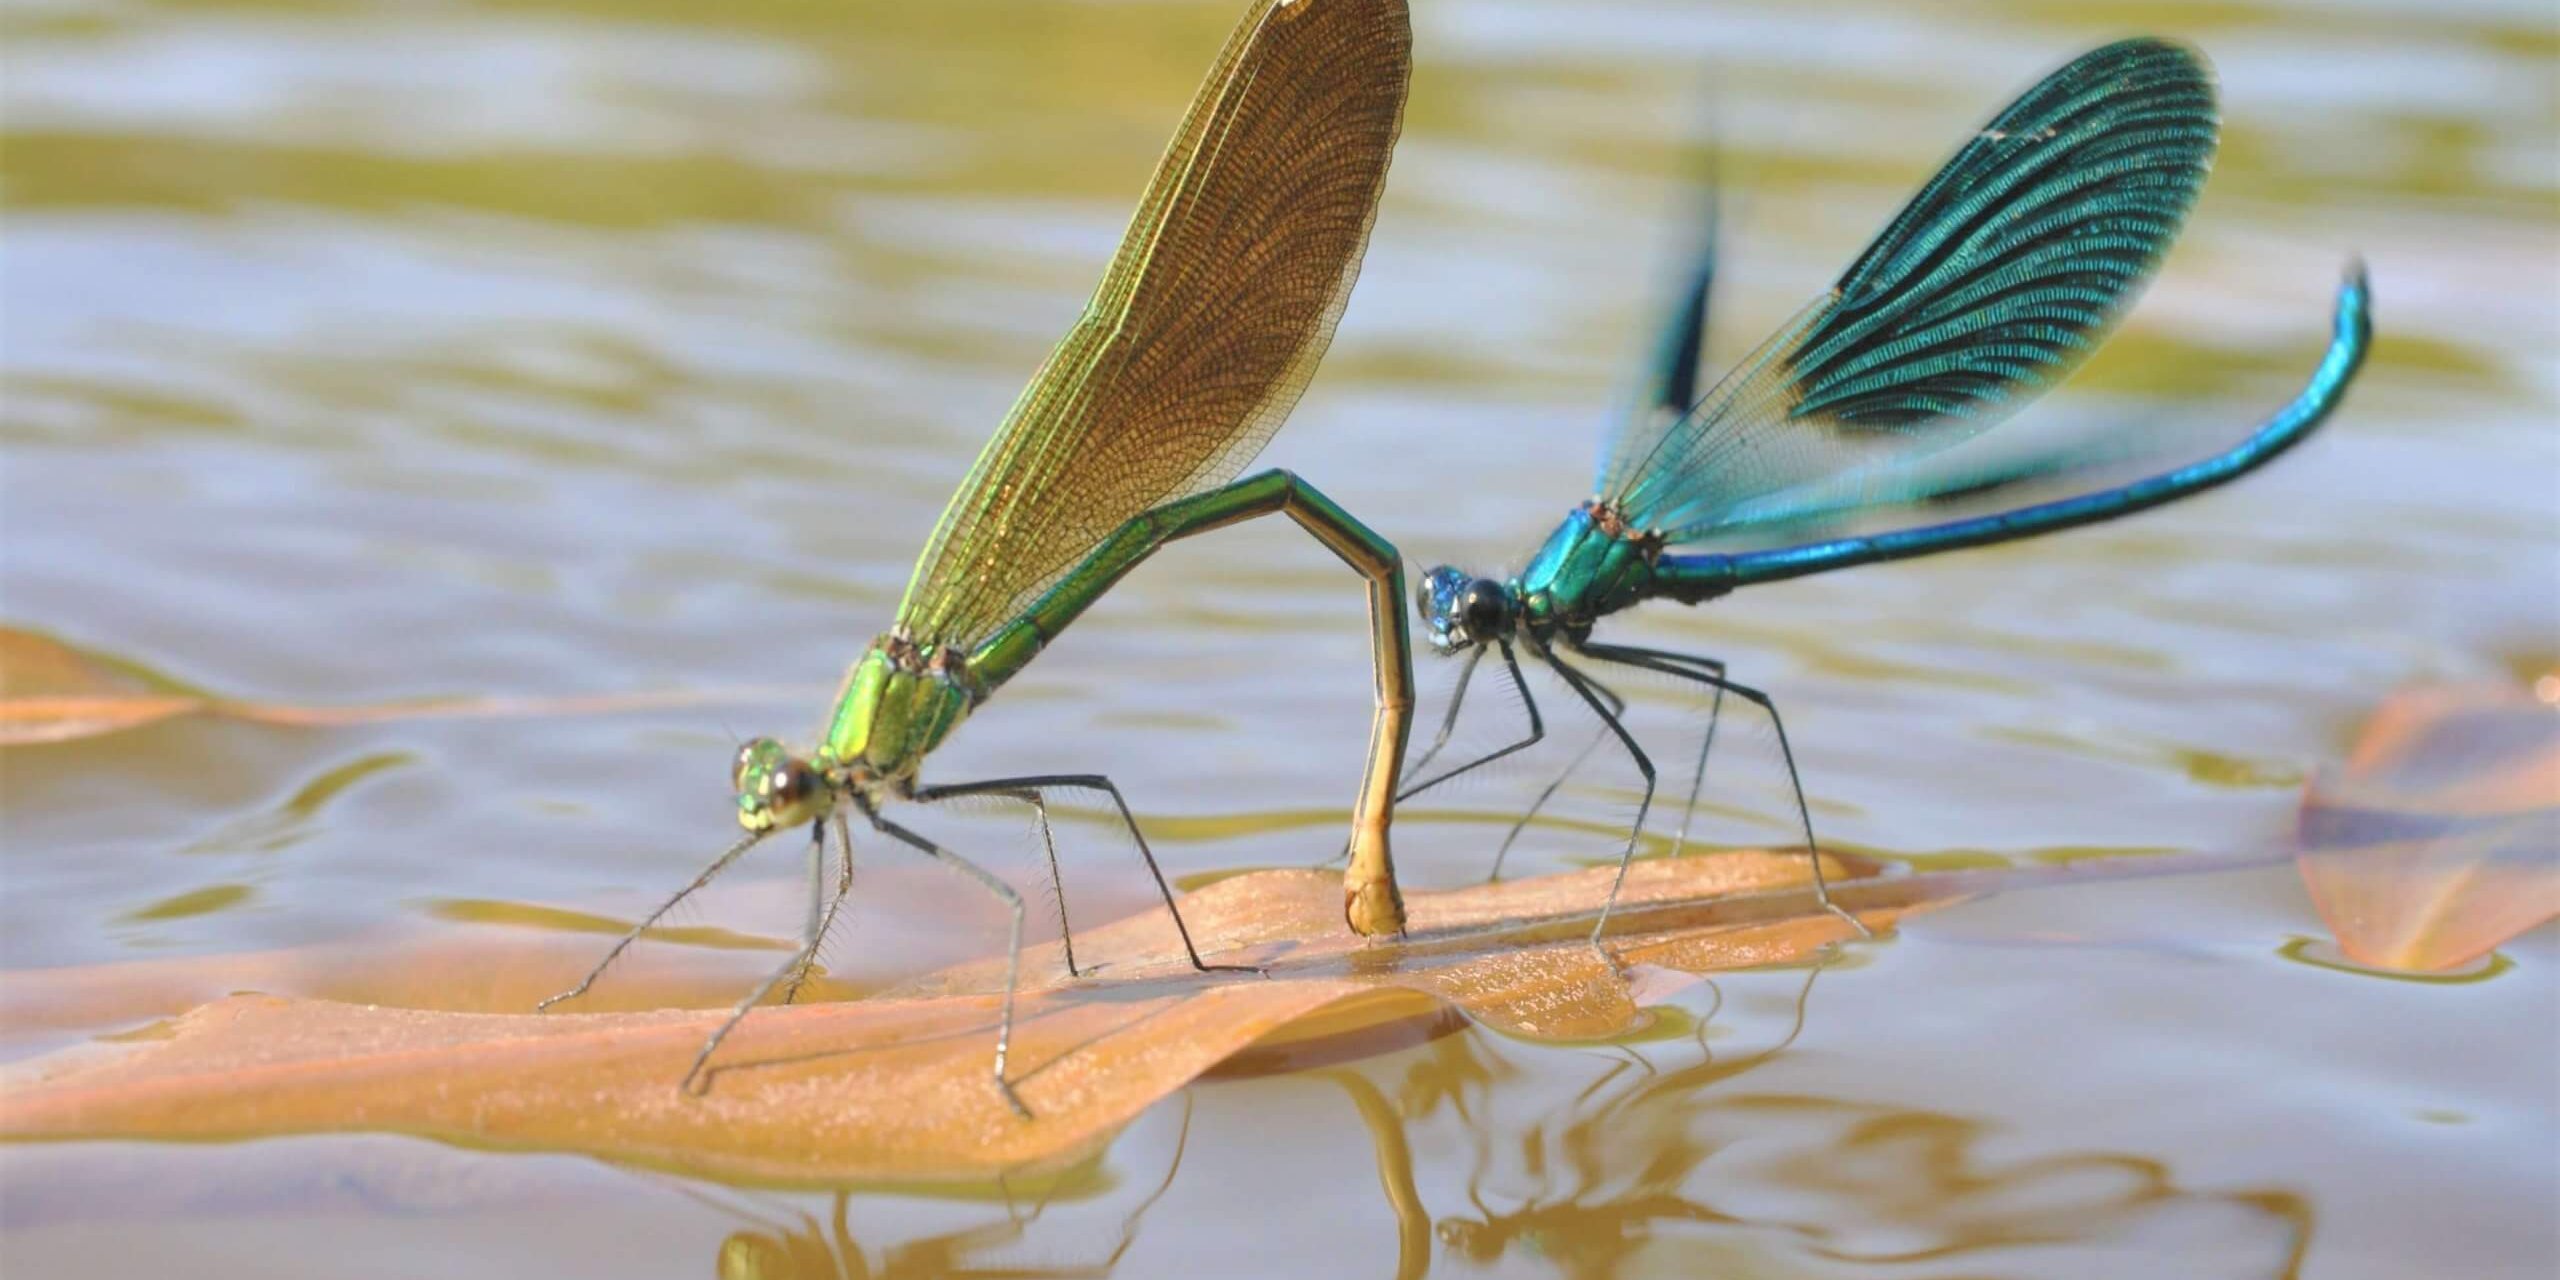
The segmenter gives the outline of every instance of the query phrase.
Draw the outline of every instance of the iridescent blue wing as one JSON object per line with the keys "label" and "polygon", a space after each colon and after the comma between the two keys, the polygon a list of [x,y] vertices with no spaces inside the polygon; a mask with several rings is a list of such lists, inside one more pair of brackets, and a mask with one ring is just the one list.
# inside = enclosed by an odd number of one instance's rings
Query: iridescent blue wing
{"label": "iridescent blue wing", "polygon": [[1900,500],[1887,467],[1972,437],[2068,374],[2096,347],[2149,277],[2182,226],[2208,172],[2218,131],[2212,74],[2196,51],[2159,39],[2135,39],[2101,47],[2053,73],[1992,120],[1934,176],[1833,286],[1682,415],[1632,420],[1611,449],[1598,494],[1631,524],[1680,543],[1714,532],[1739,506],[1804,485],[1870,471],[1877,500]]}
{"label": "iridescent blue wing", "polygon": [[[1679,420],[1697,401],[1699,376],[1709,324],[1720,249],[1721,192],[1712,163],[1700,188],[1703,232],[1690,270],[1670,302],[1630,397],[1619,410],[1619,424],[1610,441],[1649,431],[1659,432]],[[1604,465],[1607,451],[1615,445],[1604,444]]]}
{"label": "iridescent blue wing", "polygon": [[1944,451],[1906,459],[1889,468],[1855,470],[1735,504],[1720,515],[1711,535],[1699,540],[1714,545],[1736,538],[1758,544],[1803,537],[1806,530],[1918,512],[1939,520],[1952,508],[1989,509],[2068,488],[2093,491],[2160,468],[2180,455],[2208,453],[2219,447],[2208,422],[2148,416],[2138,421],[2089,419],[2060,431],[2037,428],[1988,433]]}
{"label": "iridescent blue wing", "polygon": [[1640,415],[1666,414],[1675,418],[1696,403],[1698,375],[1709,324],[1720,246],[1720,188],[1711,169],[1702,189],[1704,205],[1704,235],[1694,265],[1658,337],[1634,411]]}
{"label": "iridescent blue wing", "polygon": [[2133,466],[2125,450],[2095,445],[1981,459],[1962,449],[1893,468],[1891,479],[1854,472],[1741,503],[1719,516],[1711,532],[1691,539],[1719,549],[1728,543],[1758,546],[1825,535],[1842,525],[1920,512],[1935,520],[1945,508],[1983,509],[2017,504],[2021,495],[2049,494],[2058,486],[2086,489],[2102,488]]}

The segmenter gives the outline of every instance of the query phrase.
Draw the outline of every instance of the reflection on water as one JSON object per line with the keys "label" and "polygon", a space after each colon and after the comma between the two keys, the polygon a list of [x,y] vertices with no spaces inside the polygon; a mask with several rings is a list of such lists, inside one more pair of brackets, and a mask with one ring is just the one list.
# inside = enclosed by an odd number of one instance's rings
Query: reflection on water
{"label": "reflection on water", "polygon": [[1554,1259],[1568,1275],[1614,1275],[1650,1240],[1681,1225],[1747,1226],[1700,1203],[1686,1192],[1708,1150],[1693,1137],[1689,1119],[1718,1102],[1707,1093],[1783,1052],[1801,1032],[1818,968],[1812,968],[1796,994],[1793,1016],[1776,1042],[1741,1054],[1717,1053],[1707,1038],[1723,999],[1723,986],[1708,981],[1709,1006],[1693,1020],[1694,1061],[1666,1070],[1632,1047],[1575,1095],[1569,1108],[1517,1133],[1504,1132],[1510,1148],[1497,1151],[1491,1135],[1479,1128],[1465,1196],[1475,1213],[1439,1217],[1434,1234],[1454,1255],[1484,1266],[1517,1251]]}
{"label": "reflection on water", "polygon": [[[2178,1258],[2179,1275],[2290,1275],[2310,1237],[2311,1212],[2298,1196],[2273,1191],[2212,1194],[2182,1189],[2161,1161],[2127,1154],[2079,1151],[2019,1160],[2000,1153],[1997,1126],[1969,1118],[1750,1089],[1749,1074],[1787,1052],[1801,1031],[1819,970],[1806,973],[1789,1021],[1773,1043],[1719,1052],[1707,1039],[1722,992],[1713,985],[1690,1044],[1663,1047],[1684,1060],[1667,1066],[1632,1047],[1551,1114],[1514,1125],[1473,1117],[1474,1154],[1463,1195],[1470,1211],[1441,1213],[1432,1232],[1451,1260],[1489,1268],[1507,1258],[1531,1259],[1575,1278],[1643,1274],[1671,1261],[1692,1274],[1744,1274],[1823,1261],[1879,1266],[1930,1263],[1982,1274],[2033,1264],[2034,1257],[2139,1247],[2155,1270]],[[1410,1120],[1429,1117],[1429,1106],[1407,1111]],[[1444,1069],[1427,1063],[1415,1077]]]}
{"label": "reflection on water", "polygon": [[[1789,1053],[1812,1015],[1821,968],[1751,979],[1762,1007],[1726,1018],[1724,984],[1711,981],[1657,1014],[1679,1032],[1597,1052],[1589,1067],[1537,1088],[1529,1078],[1551,1071],[1480,1035],[1454,1035],[1390,1060],[1318,1071],[1336,1115],[1365,1131],[1374,1174],[1336,1167],[1334,1178],[1370,1182],[1393,1229],[1367,1241],[1368,1271],[1398,1275],[1508,1273],[1522,1266],[1572,1278],[1665,1274],[1794,1274],[1826,1268],[1953,1267],[1958,1274],[2117,1274],[2059,1259],[2139,1258],[2125,1275],[2288,1276],[2299,1274],[2316,1218],[2304,1196],[2279,1187],[2196,1188],[2159,1158],[2128,1151],[2066,1150],[2020,1155],[1996,1122],[1766,1088],[1754,1075]],[[1002,1181],[917,1202],[910,1193],[857,1188],[796,1195],[647,1180],[742,1225],[718,1240],[713,1273],[728,1280],[926,1276],[1089,1276],[1213,1248],[1226,1232],[1181,1213],[1182,1187],[1218,1170],[1184,1166],[1192,1142],[1221,1143],[1214,1120],[1195,1127],[1194,1093],[1166,1102],[1126,1140],[1101,1184],[1077,1177],[1025,1191]],[[1286,1189],[1266,1188],[1278,1214]]]}
{"label": "reflection on water", "polygon": [[[1021,1205],[1008,1185],[1000,1183],[993,1189],[1004,1205],[1002,1218],[923,1237],[895,1234],[895,1240],[866,1251],[848,1225],[853,1192],[835,1191],[825,1224],[809,1213],[792,1210],[779,1217],[740,1205],[727,1211],[760,1221],[756,1228],[737,1231],[720,1242],[715,1271],[720,1280],[890,1280],[900,1277],[1009,1277],[1025,1280],[1108,1275],[1135,1242],[1141,1221],[1174,1183],[1190,1133],[1191,1109],[1187,1098],[1178,1100],[1182,1119],[1162,1178],[1121,1219],[1115,1241],[1089,1261],[1056,1265],[1038,1265],[991,1257],[1020,1243],[1051,1208],[1047,1195]],[[684,1193],[715,1204],[712,1193],[685,1188]]]}
{"label": "reflection on water", "polygon": [[[777,707],[299,729],[186,719],[0,758],[0,962],[13,969],[162,962],[398,937],[464,945],[492,919],[574,935],[641,912],[725,840],[727,758],[743,734],[803,727],[896,595],[942,500],[1087,290],[1237,0],[1070,0],[177,4],[50,0],[0,10],[1,618],[223,696],[305,705],[786,685],[814,692]],[[2190,229],[2123,332],[2037,414],[2056,429],[2220,442],[2291,390],[2321,340],[2338,261],[2371,262],[2381,339],[2356,396],[2317,440],[2236,489],[2115,527],[1632,615],[1629,639],[1712,653],[1781,702],[1824,840],[1893,859],[2011,861],[2093,850],[2259,850],[2293,828],[2296,785],[2393,686],[2546,670],[2560,626],[2556,21],[2546,0],[1901,5],[1872,0],[1436,0],[1418,5],[1414,96],[1373,249],[1331,357],[1268,460],[1301,471],[1424,563],[1503,565],[1562,514],[1653,317],[1711,133],[1731,202],[1715,364],[1784,318],[1984,113],[2077,49],[2146,28],[2196,41],[2222,76],[2227,140]],[[2406,1275],[2548,1276],[2559,1259],[2550,930],[2457,983],[2382,982],[2286,945],[2320,928],[2286,875],[2187,879],[1972,904],[1850,952],[1801,995],[1801,974],[1735,975],[1683,1007],[1697,1037],[1544,1049],[1465,1032],[1356,1064],[1209,1083],[1151,1113],[1098,1158],[1109,1183],[1016,1198],[686,1188],[577,1161],[357,1138],[238,1146],[0,1149],[13,1269],[335,1274],[346,1257],[398,1257],[427,1273],[699,1274],[717,1253],[840,1275],[964,1269],[1160,1272],[1286,1234],[1236,1270],[1546,1274],[2065,1274]],[[1369,714],[1357,596],[1290,531],[1245,529],[1170,552],[1128,580],[944,752],[951,778],[1092,766],[1117,777],[1177,878],[1321,859],[1351,798]],[[828,970],[864,990],[994,948],[1002,922],[921,873],[848,908]],[[1399,862],[1421,884],[1465,883],[1594,727],[1561,714],[1542,750],[1406,815]],[[1781,840],[1791,819],[1766,731],[1727,722],[1693,842]],[[1635,780],[1596,755],[1510,853],[1506,875],[1610,856]],[[792,867],[749,862],[672,937],[734,948],[789,928]],[[1126,847],[1079,817],[1059,829],[1080,920],[1137,909],[1150,892]],[[1039,855],[1023,824],[989,811],[933,830],[1032,883]],[[1697,709],[1664,685],[1630,682],[1639,737],[1686,761]],[[0,1054],[133,1031],[138,1018],[107,1010],[0,1029]]]}

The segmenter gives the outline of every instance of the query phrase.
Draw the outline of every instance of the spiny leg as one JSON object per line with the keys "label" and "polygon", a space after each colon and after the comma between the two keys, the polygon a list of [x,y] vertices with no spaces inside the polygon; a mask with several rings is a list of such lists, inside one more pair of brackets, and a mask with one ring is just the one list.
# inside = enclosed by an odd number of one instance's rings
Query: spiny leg
{"label": "spiny leg", "polygon": [[1045,797],[1040,791],[1032,789],[1005,789],[997,782],[966,784],[951,788],[925,788],[910,797],[927,803],[973,794],[993,795],[1022,802],[1033,809],[1036,827],[1041,838],[1048,868],[1051,896],[1057,911],[1065,963],[1071,979],[1085,976],[1073,954],[1072,935],[1064,898],[1063,880]]}
{"label": "spiny leg", "polygon": [[983,868],[923,836],[888,820],[865,804],[861,805],[867,818],[878,831],[956,869],[979,883],[1005,905],[1010,915],[1005,982],[992,1070],[994,1083],[1010,1107],[1024,1120],[1032,1119],[1032,1113],[1016,1093],[1006,1074],[1013,1026],[1025,908],[1019,893]]}
{"label": "spiny leg", "polygon": [[1715,689],[1720,703],[1722,693],[1730,691],[1761,707],[1770,716],[1781,750],[1811,861],[1813,882],[1821,905],[1858,929],[1862,936],[1873,936],[1861,922],[1831,901],[1812,831],[1809,808],[1780,714],[1766,693],[1725,679],[1723,662],[1671,651],[1628,646],[1590,645],[1583,650],[1596,658],[1707,684]]}
{"label": "spiny leg", "polygon": [[809,851],[808,907],[801,946],[795,954],[766,977],[735,1006],[729,1018],[708,1037],[679,1084],[679,1092],[690,1092],[695,1081],[703,1076],[705,1066],[716,1049],[752,1009],[779,984],[804,969],[817,950],[821,937],[825,891],[825,824],[823,819],[811,823],[812,840]]}
{"label": "spiny leg", "polygon": [[[1167,908],[1189,960],[1196,970],[1265,973],[1259,966],[1207,964],[1202,961],[1180,911],[1173,892],[1120,790],[1103,774],[1078,775],[1037,775],[916,789],[911,798],[923,803],[935,803],[968,795],[1066,789],[1095,791],[1108,795],[1140,853]],[[1051,875],[1059,876],[1053,845],[1051,849]]]}
{"label": "spiny leg", "polygon": [[1487,876],[1488,882],[1500,880],[1510,849],[1554,796],[1574,775],[1601,743],[1609,738],[1608,730],[1604,726],[1597,729],[1565,767],[1544,786],[1538,795],[1509,828],[1500,844]]}
{"label": "spiny leg", "polygon": [[1074,958],[1072,946],[1072,932],[1064,896],[1063,875],[1059,862],[1045,795],[1037,790],[1004,793],[1020,799],[1032,806],[1049,874],[1052,899],[1056,905],[1061,932],[1061,942],[1065,963],[1071,978],[1082,978],[1082,973]]}
{"label": "spiny leg", "polygon": [[1590,937],[1591,946],[1605,954],[1601,939],[1637,847],[1655,790],[1656,774],[1653,764],[1620,720],[1593,690],[1585,676],[1549,652],[1545,660],[1600,717],[1609,731],[1617,737],[1642,775],[1644,791],[1608,896]]}
{"label": "spiny leg", "polygon": [[692,893],[700,889],[771,832],[761,831],[744,835],[708,865],[686,886],[644,917],[621,937],[583,978],[572,987],[542,1000],[534,1008],[539,1014],[558,1003],[583,995],[614,961],[660,919]]}
{"label": "spiny leg", "polygon": [[[1677,859],[1685,852],[1685,844],[1703,789],[1703,776],[1719,723],[1725,689],[1718,685],[1711,701],[1708,723],[1694,764],[1692,785],[1670,856]],[[1700,657],[1694,660],[1720,679],[1725,675],[1725,664],[1717,660]]]}
{"label": "spiny leg", "polygon": [[[1510,641],[1499,641],[1500,652],[1529,720],[1529,730],[1525,737],[1419,783],[1405,787],[1394,798],[1400,803],[1425,790],[1435,787],[1460,775],[1533,746],[1543,740],[1545,732],[1543,721],[1534,698],[1530,693]],[[1444,741],[1457,716],[1458,705],[1454,699],[1440,735]],[[1426,753],[1425,760],[1438,751],[1440,743],[1435,743],[1432,753]],[[1457,694],[1464,695],[1463,680]]]}
{"label": "spiny leg", "polygon": [[[1558,776],[1543,789],[1539,797],[1510,829],[1498,851],[1490,879],[1498,879],[1509,849],[1558,790],[1569,781],[1596,748],[1610,736],[1604,725]],[[1692,786],[1670,857],[1679,857],[1685,850],[1685,843],[1703,787],[1703,775],[1720,720],[1724,689],[1716,689],[1711,703],[1709,723],[1694,764]],[[1624,716],[1625,700],[1585,672],[1591,687],[1609,700],[1613,711]],[[1701,657],[1692,659],[1721,677],[1724,663]]]}
{"label": "spiny leg", "polygon": [[[829,898],[818,930],[821,941],[831,933],[837,914],[849,896],[853,875],[853,851],[848,823],[840,810],[834,816],[840,851],[840,870],[835,890]],[[785,987],[780,1003],[787,1006],[793,1003],[813,969],[818,949],[813,948],[802,956],[800,965]]]}
{"label": "spiny leg", "polygon": [[[1863,937],[1873,937],[1871,929],[1831,900],[1812,828],[1809,806],[1781,717],[1772,700],[1762,691],[1727,680],[1722,674],[1722,663],[1674,652],[1629,646],[1587,645],[1581,651],[1598,660],[1618,663],[1707,684],[1756,704],[1770,716],[1794,796],[1812,870],[1813,885],[1820,905],[1852,926]],[[1713,665],[1714,672],[1701,669]]]}
{"label": "spiny leg", "polygon": [[1421,755],[1408,763],[1407,770],[1408,775],[1421,773],[1449,742],[1473,674],[1480,663],[1485,651],[1481,646],[1469,648],[1451,693],[1451,701],[1430,745]]}
{"label": "spiny leg", "polygon": [[[1502,757],[1532,746],[1543,739],[1543,724],[1508,642],[1502,644],[1503,656],[1531,721],[1528,737],[1422,782],[1403,786],[1393,798],[1400,804],[1421,792]],[[1451,696],[1451,701],[1430,747],[1418,758],[1410,761],[1404,775],[1408,778],[1423,773],[1450,740],[1473,675],[1486,649],[1480,646],[1469,649]],[[1351,850],[1347,841],[1343,849],[1320,866],[1347,859]]]}
{"label": "spiny leg", "polygon": [[[1544,787],[1538,797],[1507,831],[1488,874],[1488,881],[1498,880],[1510,849],[1557,792],[1564,786],[1610,733],[1605,724],[1591,738],[1563,770]],[[1623,716],[1626,704],[1623,697],[1586,675],[1590,687],[1608,702],[1613,713]]]}

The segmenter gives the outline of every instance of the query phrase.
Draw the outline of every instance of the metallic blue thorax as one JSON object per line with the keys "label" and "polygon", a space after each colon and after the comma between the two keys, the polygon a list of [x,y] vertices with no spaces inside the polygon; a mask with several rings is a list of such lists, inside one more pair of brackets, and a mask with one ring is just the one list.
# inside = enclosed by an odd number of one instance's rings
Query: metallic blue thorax
{"label": "metallic blue thorax", "polygon": [[1654,565],[1661,551],[1659,541],[1626,531],[1589,503],[1567,516],[1514,582],[1525,624],[1541,638],[1558,631],[1578,641],[1600,617],[1635,604],[1654,593]]}

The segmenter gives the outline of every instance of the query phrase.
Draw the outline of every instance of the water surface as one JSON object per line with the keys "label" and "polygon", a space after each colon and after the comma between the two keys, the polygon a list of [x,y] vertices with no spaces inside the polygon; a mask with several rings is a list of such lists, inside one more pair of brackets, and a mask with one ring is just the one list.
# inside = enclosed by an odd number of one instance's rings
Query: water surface
{"label": "water surface", "polygon": [[[629,918],[727,839],[726,760],[739,735],[813,728],[841,669],[885,622],[938,507],[1094,278],[1236,3],[170,4],[42,0],[0,16],[0,424],[1,618],[228,696],[302,703],[779,686],[801,693],[640,716],[420,722],[320,732],[194,721],[5,756],[0,963],[17,972],[388,940],[514,945],[535,905]],[[2025,546],[1850,573],[1629,619],[1618,635],[1712,652],[1781,701],[1826,841],[1919,865],[2119,852],[2266,849],[2288,835],[2301,784],[2393,687],[2538,670],[2560,647],[2560,32],[2546,3],[1949,4],[1420,0],[1412,106],[1371,255],[1330,360],[1267,461],[1299,470],[1426,564],[1510,568],[1574,501],[1662,294],[1711,140],[1733,199],[1714,359],[1728,362],[1819,288],[1968,129],[2040,73],[2100,39],[2149,30],[2198,42],[2224,77],[2227,142],[2190,230],[2121,336],[2037,416],[2063,426],[2156,420],[2225,439],[2283,400],[2316,359],[2341,263],[2370,260],[2383,339],[2350,404],[2318,440],[2238,487],[2135,521]],[[2319,926],[2289,870],[2021,895],[1926,918],[1821,970],[1733,975],[1630,1044],[1553,1049],[1464,1030],[1380,1059],[1201,1085],[1151,1111],[1064,1193],[730,1188],[553,1155],[483,1153],[394,1138],[12,1148],[3,1154],[11,1271],[337,1276],[357,1256],[400,1274],[948,1274],[968,1268],[1451,1275],[2549,1276],[2560,1255],[2553,932],[2521,939],[2485,981],[2402,983],[2287,960]],[[939,778],[1107,768],[1180,874],[1313,862],[1336,847],[1367,727],[1358,583],[1283,523],[1174,548],[1131,578],[933,760]],[[999,915],[957,881],[883,865],[827,952],[837,976],[881,983],[999,945]],[[1498,831],[1589,732],[1570,720],[1541,754],[1410,812],[1398,852],[1416,885],[1480,877]],[[1521,872],[1605,857],[1634,779],[1596,764],[1518,855]],[[724,880],[685,921],[775,938],[796,926],[795,857],[777,853]],[[1766,732],[1740,732],[1701,836],[1785,839]],[[1064,843],[1080,919],[1137,908],[1149,891],[1128,849],[1082,820]],[[992,810],[935,819],[1028,884],[1035,855],[1018,815]],[[1643,729],[1679,757],[1688,706],[1641,684]],[[0,1038],[15,1058],[136,1024],[105,1019]],[[1495,697],[1473,710],[1468,741],[1498,743],[1517,713]],[[1450,675],[1424,658],[1431,715]]]}

